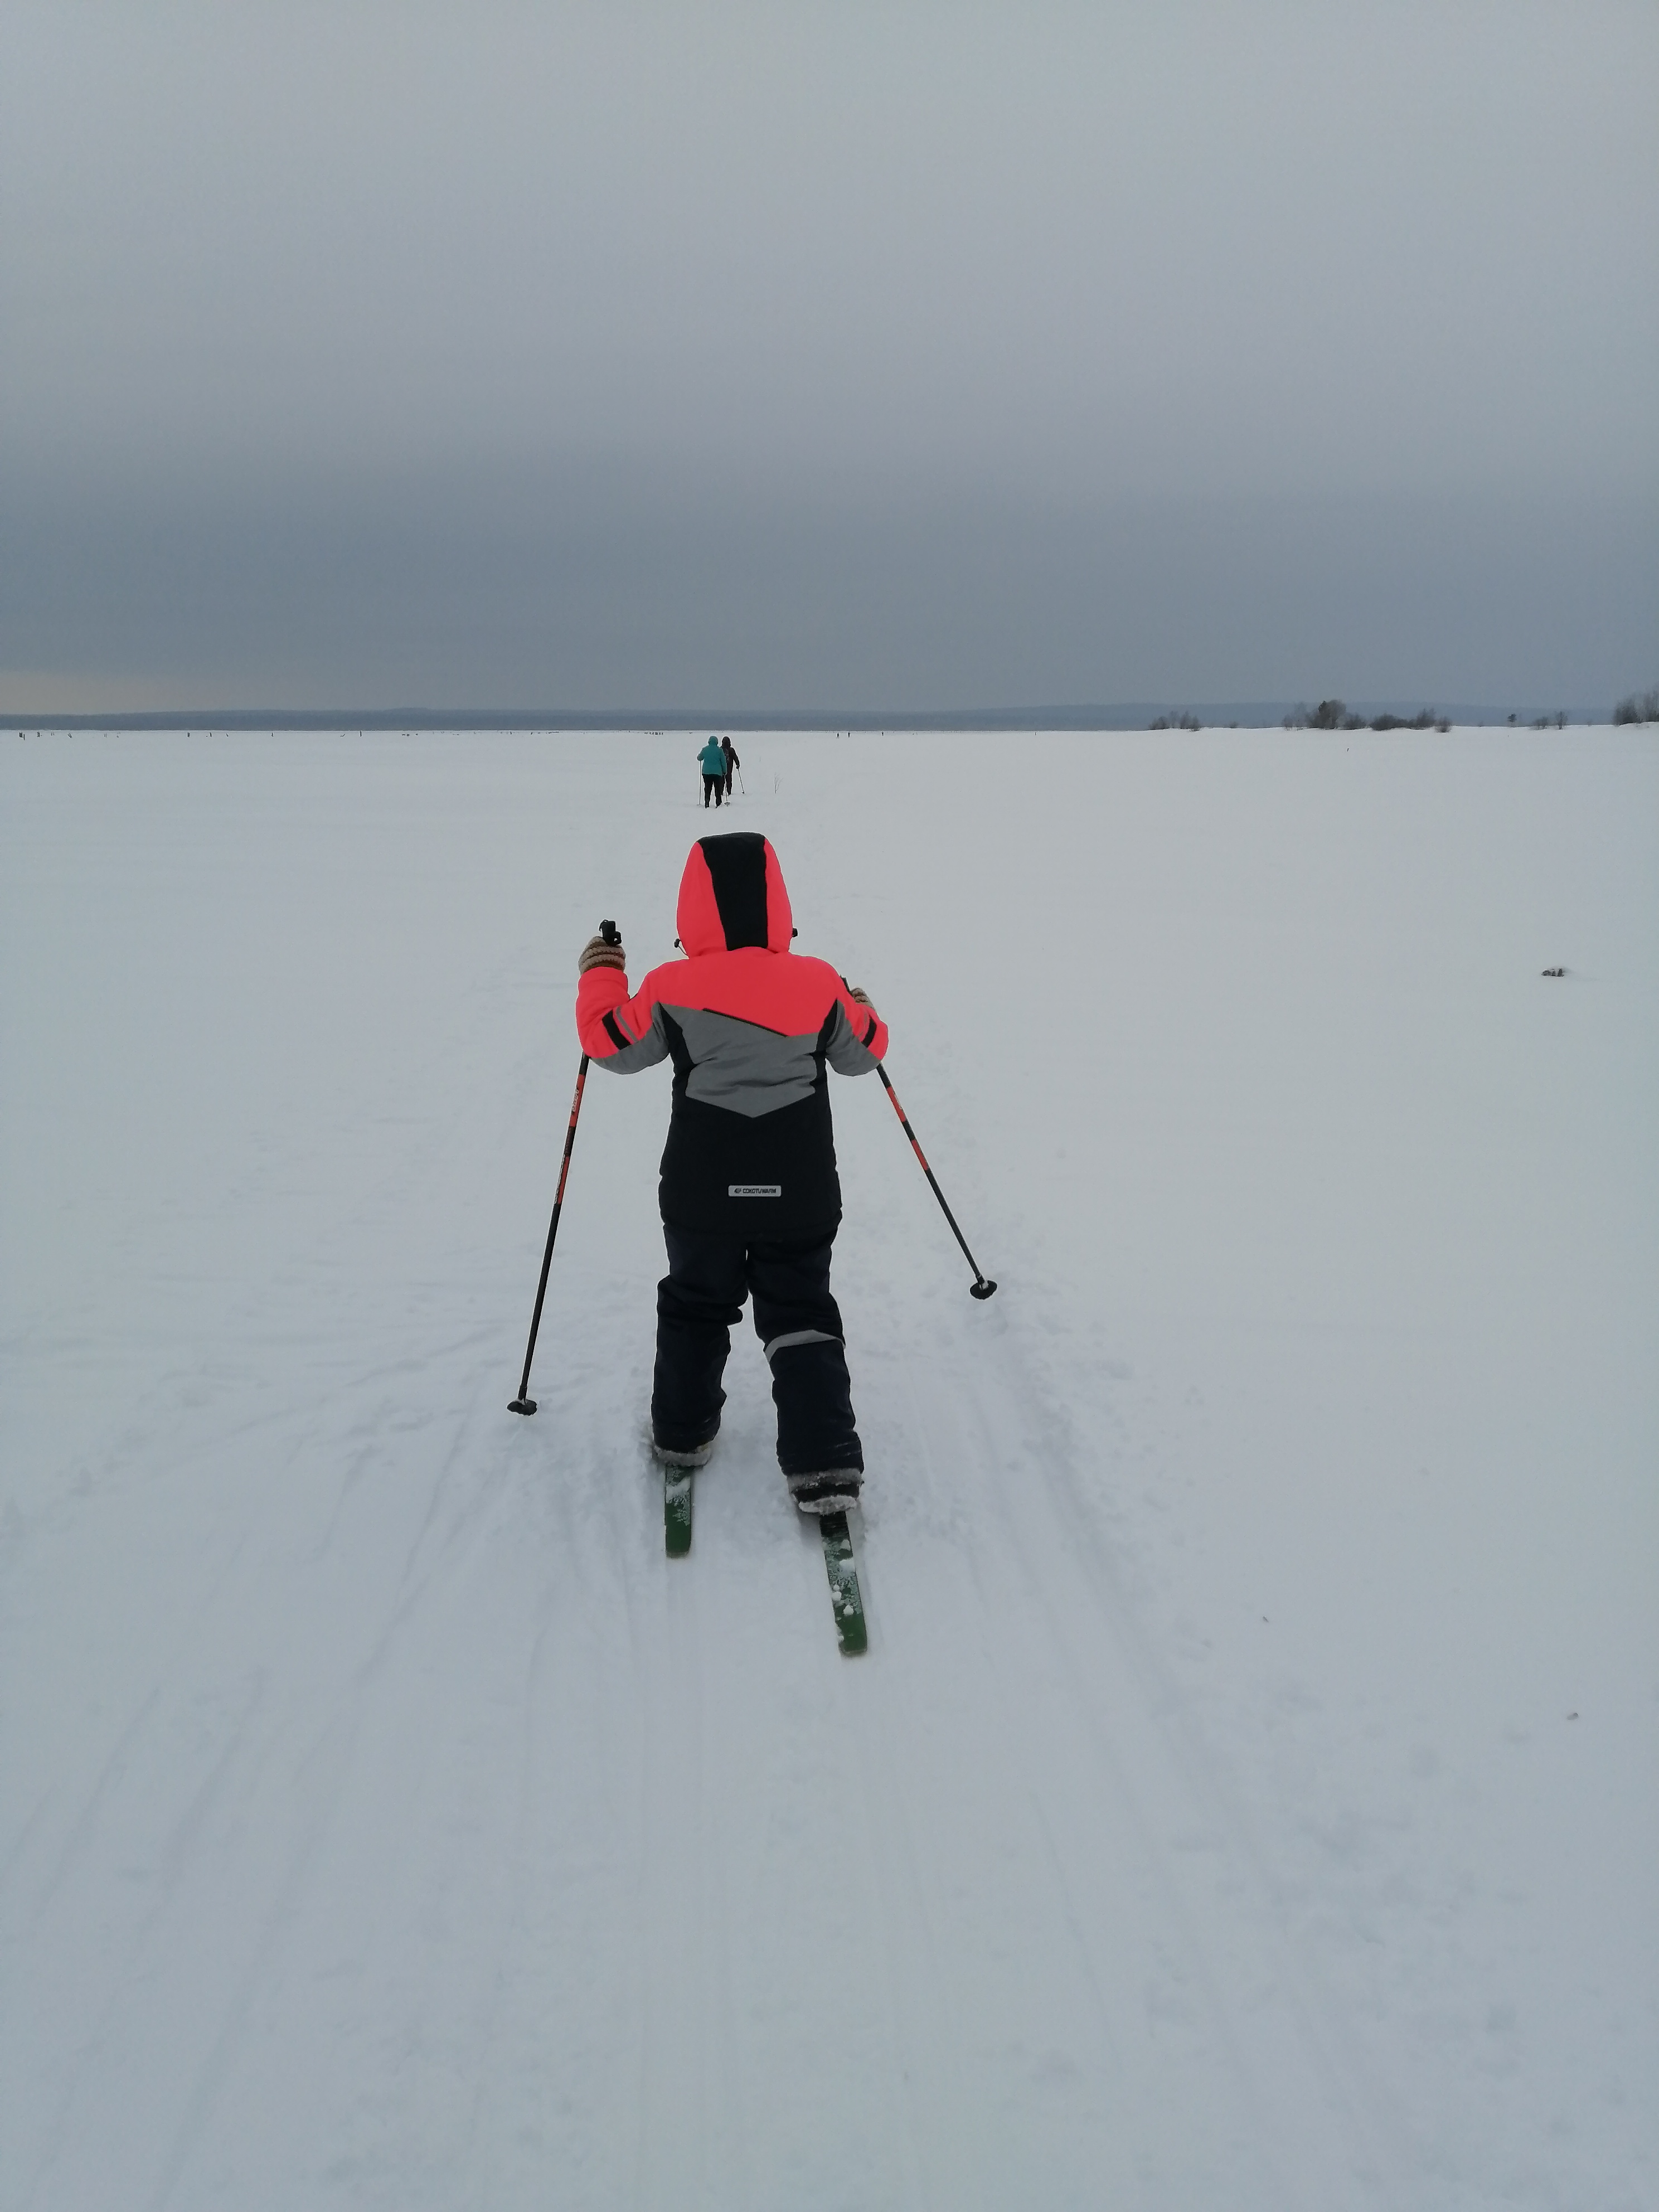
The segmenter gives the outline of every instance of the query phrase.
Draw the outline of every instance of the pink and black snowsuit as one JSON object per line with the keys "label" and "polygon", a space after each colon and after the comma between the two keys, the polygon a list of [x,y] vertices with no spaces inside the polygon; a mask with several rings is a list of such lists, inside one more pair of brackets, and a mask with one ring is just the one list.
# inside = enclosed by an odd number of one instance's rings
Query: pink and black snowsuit
{"label": "pink and black snowsuit", "polygon": [[887,1029],[870,1008],[860,1006],[830,963],[793,952],[791,907],[775,852],[757,833],[708,836],[693,847],[680,885],[676,923],[685,957],[654,969],[632,996],[623,971],[599,965],[580,977],[576,1020],[582,1048],[601,1066],[629,1073],[672,1056],[674,1103],[659,1189],[663,1219],[681,1227],[751,1237],[832,1229],[842,1213],[825,1067],[852,1076],[871,1072],[887,1049]]}
{"label": "pink and black snowsuit", "polygon": [[581,975],[576,1006],[580,1045],[598,1066],[628,1073],[672,1058],[673,1103],[659,1189],[671,1271],[659,1286],[658,1351],[652,1415],[658,1443],[679,1449],[705,1442],[718,1431],[729,1328],[752,1291],[755,1322],[772,1367],[781,1462],[787,1474],[861,1466],[837,1308],[829,1289],[830,1252],[842,1212],[826,1073],[869,1073],[887,1050],[887,1027],[826,962],[793,952],[791,907],[775,852],[760,835],[707,836],[692,848],[680,886],[676,922],[685,957],[658,966],[631,994],[624,972],[599,964]]}

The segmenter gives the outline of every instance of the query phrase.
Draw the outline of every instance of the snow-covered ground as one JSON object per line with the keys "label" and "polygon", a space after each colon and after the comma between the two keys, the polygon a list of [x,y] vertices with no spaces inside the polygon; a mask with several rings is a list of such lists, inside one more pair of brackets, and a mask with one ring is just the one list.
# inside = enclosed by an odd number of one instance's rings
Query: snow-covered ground
{"label": "snow-covered ground", "polygon": [[[1654,2206],[1659,2198],[1659,759],[1646,732],[743,738],[745,799],[705,819],[689,738],[35,736],[1,743],[0,2205],[41,2211],[909,2207],[1255,2212]],[[667,1074],[590,1079],[535,1371],[536,1419],[509,1413],[576,1066],[574,955],[603,915],[621,921],[635,977],[672,951],[673,891],[691,838],[731,826],[775,838],[802,933],[881,1006],[896,1086],[998,1296],[982,1306],[877,1083],[835,1086],[848,1213],[836,1267],[871,1474],[860,1542],[872,1650],[837,1656],[821,1557],[789,1510],[771,1453],[764,1364],[745,1330],[689,1561],[667,1563],[644,1437]]]}

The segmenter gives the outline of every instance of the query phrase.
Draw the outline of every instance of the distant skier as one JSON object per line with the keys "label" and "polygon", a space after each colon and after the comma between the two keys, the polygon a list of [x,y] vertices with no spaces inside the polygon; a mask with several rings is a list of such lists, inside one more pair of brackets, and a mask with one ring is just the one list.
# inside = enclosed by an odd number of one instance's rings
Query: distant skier
{"label": "distant skier", "polygon": [[843,1511],[857,1501],[863,1470],[838,1308],[830,1289],[830,1254],[842,1212],[825,1064],[848,1076],[871,1073],[886,1051],[889,1033],[864,992],[849,988],[828,962],[793,953],[791,906],[773,848],[756,832],[704,836],[693,847],[680,883],[676,921],[685,957],[658,966],[630,996],[622,946],[592,938],[580,954],[576,1014],[581,1048],[599,1066],[626,1073],[673,1058],[672,1109],[659,1187],[669,1272],[659,1285],[657,1341],[651,1413],[653,1451],[667,1467],[697,1467],[708,1460],[720,1425],[731,1328],[752,1292],[754,1323],[772,1372],[779,1462],[797,1507],[818,1516]]}
{"label": "distant skier", "polygon": [[740,760],[728,735],[720,738],[720,747],[725,763],[724,789],[726,798],[729,800],[732,794],[732,782],[734,771],[740,767]]}
{"label": "distant skier", "polygon": [[717,739],[712,735],[699,754],[699,761],[703,778],[703,805],[707,810],[712,796],[716,810],[720,806],[726,783],[726,770],[725,756]]}

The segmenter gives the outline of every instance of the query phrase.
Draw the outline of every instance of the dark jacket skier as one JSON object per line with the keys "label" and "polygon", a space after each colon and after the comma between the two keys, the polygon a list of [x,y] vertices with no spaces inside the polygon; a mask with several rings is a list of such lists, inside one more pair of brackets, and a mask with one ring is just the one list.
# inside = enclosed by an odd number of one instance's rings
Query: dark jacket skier
{"label": "dark jacket skier", "polygon": [[734,770],[740,767],[740,760],[728,735],[720,738],[720,747],[725,763],[725,795],[727,799],[731,799]]}
{"label": "dark jacket skier", "polygon": [[779,1461],[796,1504],[807,1512],[840,1512],[856,1501],[863,1468],[838,1309],[829,1287],[831,1250],[842,1212],[826,1073],[868,1073],[885,1054],[888,1031],[864,993],[851,989],[828,963],[793,952],[790,901],[770,842],[753,832],[704,837],[691,849],[680,886],[676,922],[685,957],[660,965],[630,994],[622,946],[592,939],[580,957],[576,1020],[582,1048],[599,1066],[625,1073],[672,1058],[672,1108],[659,1189],[670,1271],[659,1285],[657,1347],[652,1404],[653,1447],[667,1465],[698,1466],[708,1459],[719,1426],[731,1327],[752,1294],[754,1322],[771,1368]]}

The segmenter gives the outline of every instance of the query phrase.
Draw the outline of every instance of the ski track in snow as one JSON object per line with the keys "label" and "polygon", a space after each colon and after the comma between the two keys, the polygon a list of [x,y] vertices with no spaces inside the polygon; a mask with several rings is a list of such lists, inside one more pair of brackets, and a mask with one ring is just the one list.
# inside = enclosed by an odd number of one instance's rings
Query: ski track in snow
{"label": "ski track in snow", "polygon": [[[8,1213],[6,1486],[0,1493],[0,2208],[557,2206],[1306,2209],[1650,2203],[1655,2010],[1592,1934],[1585,1984],[1540,1981],[1524,2009],[1596,2022],[1572,2114],[1540,2057],[1495,2060],[1462,2024],[1494,2003],[1487,1911],[1542,1892],[1536,1869],[1465,1875],[1463,1844],[1365,1765],[1364,1725],[1391,1747],[1425,1677],[1404,1678],[1379,1723],[1335,1632],[1273,1668],[1241,1639],[1260,1578],[1218,1470],[1276,1510],[1241,1434],[1204,1456],[1157,1373],[1138,1382],[1115,1344],[1139,1292],[1101,1279],[1181,1240],[1174,1200],[1137,1245],[1133,1155],[1110,1121],[1146,1071],[1127,1046],[1109,1095],[1061,1064],[1074,979],[1021,981],[1035,913],[1060,944],[1103,923],[1066,842],[1176,788],[1192,848],[1157,847],[1171,972],[1147,987],[1179,1004],[1187,930],[1247,792],[1203,745],[1043,741],[1078,799],[939,797],[959,760],[986,784],[1002,740],[828,741],[756,740],[756,793],[730,823],[775,836],[809,944],[870,988],[894,1026],[894,1079],[999,1296],[982,1307],[876,1085],[834,1085],[848,1209],[836,1265],[871,1479],[858,1542],[872,1649],[839,1657],[819,1543],[791,1511],[773,1460],[764,1367],[745,1316],[689,1561],[667,1562],[646,1437],[664,1080],[590,1076],[526,1422],[508,1415],[574,1071],[573,957],[600,912],[620,917],[635,980],[665,951],[679,863],[709,821],[675,795],[678,740],[344,742],[42,741],[8,762]],[[1303,1728],[1366,1838],[1322,1842],[1321,1779],[1292,1802]],[[1146,1340],[1226,1400],[1228,1370],[1180,1322]],[[1601,829],[1656,779],[1627,748],[1587,815]],[[1176,1154],[1195,1042],[1170,1031],[1164,1085]],[[1328,755],[1269,737],[1282,793],[1329,775]],[[1317,1613],[1316,1551],[1279,1567],[1285,1613]],[[1333,1353],[1313,1377],[1356,1429],[1370,1408]],[[1635,1397],[1603,1456],[1651,1446],[1650,1403]],[[72,921],[117,884],[131,941]],[[1541,1973],[1532,1907],[1502,1971]],[[1373,833],[1396,864],[1417,835],[1407,807]],[[1146,1304],[1223,1295],[1159,1283]]]}

